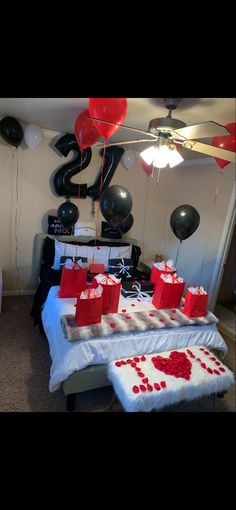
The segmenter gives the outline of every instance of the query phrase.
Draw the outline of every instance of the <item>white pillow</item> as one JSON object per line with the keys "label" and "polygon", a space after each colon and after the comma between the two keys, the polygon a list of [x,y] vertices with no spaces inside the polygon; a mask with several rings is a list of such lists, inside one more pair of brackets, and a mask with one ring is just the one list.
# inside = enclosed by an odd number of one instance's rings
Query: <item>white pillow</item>
{"label": "white pillow", "polygon": [[83,222],[79,220],[78,219],[74,226],[74,235],[77,236],[81,236],[96,237],[96,223],[94,222]]}
{"label": "white pillow", "polygon": [[55,250],[54,263],[51,269],[60,270],[60,261],[61,257],[65,256],[80,257],[87,257],[88,268],[92,262],[97,263],[103,263],[106,271],[108,271],[108,263],[110,258],[131,258],[132,249],[132,245],[126,246],[111,247],[105,246],[85,246],[73,245],[55,240]]}

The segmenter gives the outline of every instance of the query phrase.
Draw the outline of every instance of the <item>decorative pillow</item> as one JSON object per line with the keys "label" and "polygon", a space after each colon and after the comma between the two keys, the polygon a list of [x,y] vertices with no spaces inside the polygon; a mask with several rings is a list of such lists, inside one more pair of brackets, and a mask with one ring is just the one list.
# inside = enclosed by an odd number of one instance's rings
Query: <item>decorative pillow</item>
{"label": "decorative pillow", "polygon": [[89,265],[92,263],[97,263],[104,264],[105,270],[106,272],[108,269],[108,262],[110,258],[131,258],[132,249],[132,245],[120,246],[115,247],[113,246],[99,246],[77,245],[65,243],[55,240],[55,252],[54,261],[52,269],[56,270],[60,270],[60,261],[61,257],[86,257]]}
{"label": "decorative pillow", "polygon": [[117,227],[114,227],[103,221],[102,222],[102,228],[101,237],[105,238],[114,239],[122,239],[122,234],[119,232]]}
{"label": "decorative pillow", "polygon": [[73,226],[64,226],[59,219],[55,216],[48,215],[48,234],[55,235],[72,235],[73,233]]}
{"label": "decorative pillow", "polygon": [[77,236],[81,236],[96,237],[96,223],[94,222],[83,222],[79,220],[78,219],[74,226],[74,235]]}

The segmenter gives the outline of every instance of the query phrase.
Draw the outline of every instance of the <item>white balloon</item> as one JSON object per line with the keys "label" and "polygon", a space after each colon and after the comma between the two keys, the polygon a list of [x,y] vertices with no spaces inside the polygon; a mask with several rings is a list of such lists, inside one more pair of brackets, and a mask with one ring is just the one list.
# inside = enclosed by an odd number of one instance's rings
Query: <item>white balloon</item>
{"label": "white balloon", "polygon": [[24,130],[24,138],[26,143],[30,150],[32,150],[36,148],[43,140],[43,135],[42,131],[40,127],[34,124],[29,124]]}
{"label": "white balloon", "polygon": [[135,162],[136,158],[136,155],[134,151],[127,149],[124,153],[121,159],[121,162],[124,167],[126,170],[130,170],[133,166]]}

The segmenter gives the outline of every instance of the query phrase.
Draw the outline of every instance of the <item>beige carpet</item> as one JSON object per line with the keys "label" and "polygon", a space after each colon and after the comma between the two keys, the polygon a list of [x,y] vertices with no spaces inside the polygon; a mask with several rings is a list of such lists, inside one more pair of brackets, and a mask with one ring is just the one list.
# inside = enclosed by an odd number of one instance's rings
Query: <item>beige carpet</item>
{"label": "beige carpet", "polygon": [[[51,361],[47,339],[40,334],[38,327],[33,327],[30,312],[32,304],[32,296],[23,296],[19,297],[3,297],[2,314],[0,314],[0,412],[66,412],[65,397],[61,389],[51,394],[48,389]],[[213,398],[200,399],[194,402],[184,403],[166,408],[162,412],[236,412],[235,386],[232,386],[224,398],[214,400]],[[108,412],[112,394],[112,388],[108,387],[79,394],[77,399],[75,412]],[[235,343],[225,337],[229,352],[224,362],[231,370],[235,371]],[[122,411],[119,402],[115,402],[113,411],[118,412]]]}

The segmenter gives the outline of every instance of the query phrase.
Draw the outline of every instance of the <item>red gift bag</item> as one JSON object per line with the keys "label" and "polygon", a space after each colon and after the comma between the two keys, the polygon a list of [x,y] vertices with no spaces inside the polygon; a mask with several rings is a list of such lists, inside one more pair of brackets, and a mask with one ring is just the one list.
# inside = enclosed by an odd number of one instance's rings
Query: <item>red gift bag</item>
{"label": "red gift bag", "polygon": [[90,273],[96,273],[94,274],[104,273],[105,268],[104,265],[105,264],[101,264],[91,263],[90,266]]}
{"label": "red gift bag", "polygon": [[86,290],[87,272],[87,268],[82,268],[75,262],[69,269],[64,265],[63,267],[59,291],[59,298],[67,298],[78,297],[82,291]]}
{"label": "red gift bag", "polygon": [[78,326],[85,326],[99,323],[101,322],[102,308],[102,296],[103,290],[102,288],[98,289],[89,289],[82,294],[77,300],[76,306],[75,319]]}
{"label": "red gift bag", "polygon": [[[163,274],[168,274],[172,275],[176,273],[176,269],[170,266],[164,260],[164,267],[165,268],[161,269],[153,265],[152,268],[150,278],[151,284],[152,282],[155,287],[157,283],[162,273]],[[160,262],[159,265],[161,264]]]}
{"label": "red gift bag", "polygon": [[185,285],[185,282],[178,282],[179,278],[177,276],[171,275],[171,282],[165,281],[166,275],[162,275],[159,279],[156,285],[153,298],[151,303],[158,309],[179,308]]}
{"label": "red gift bag", "polygon": [[101,274],[94,277],[94,286],[97,284],[101,285],[103,289],[102,302],[102,314],[113,313],[118,313],[119,302],[121,290],[121,282],[113,275],[109,275]]}
{"label": "red gift bag", "polygon": [[208,294],[201,293],[200,289],[198,289],[198,294],[194,294],[188,290],[187,290],[185,299],[184,310],[184,314],[188,316],[189,317],[201,317],[206,316],[207,312]]}

